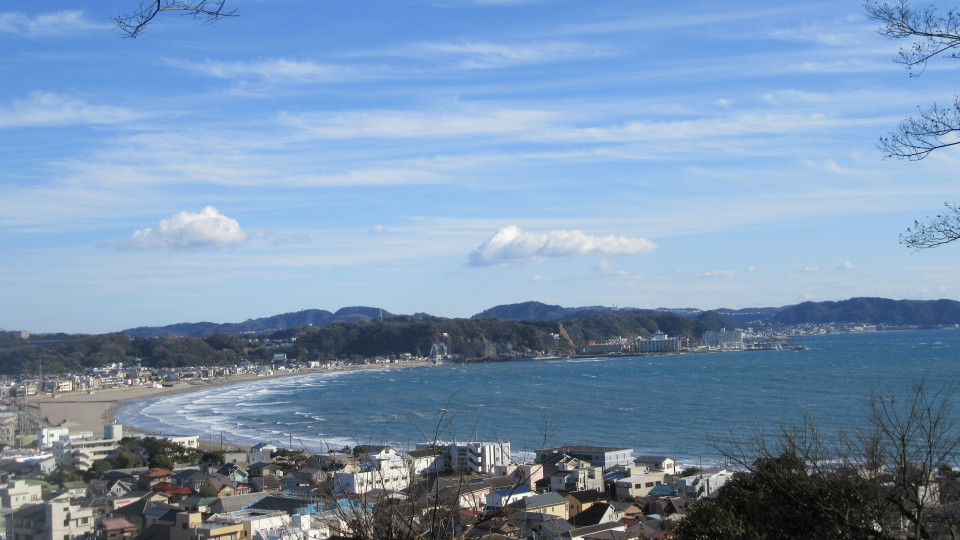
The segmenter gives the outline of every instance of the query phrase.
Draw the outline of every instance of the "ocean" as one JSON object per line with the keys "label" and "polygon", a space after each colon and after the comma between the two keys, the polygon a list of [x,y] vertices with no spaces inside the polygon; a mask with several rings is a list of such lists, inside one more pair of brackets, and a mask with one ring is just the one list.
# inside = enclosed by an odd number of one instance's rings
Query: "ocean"
{"label": "ocean", "polygon": [[[251,381],[151,399],[124,407],[116,416],[120,423],[158,434],[199,435],[205,440],[253,444],[264,442],[316,452],[361,444],[411,448],[424,441],[509,441],[515,454],[522,455],[543,446],[579,445],[631,447],[635,454],[669,455],[686,464],[711,464],[723,462],[717,446],[799,423],[807,416],[827,435],[853,430],[869,421],[869,400],[874,393],[903,395],[924,376],[934,387],[960,376],[960,329],[855,333],[797,337],[806,350],[755,351],[493,363],[311,374]],[[952,396],[955,413],[960,414],[960,394]]]}

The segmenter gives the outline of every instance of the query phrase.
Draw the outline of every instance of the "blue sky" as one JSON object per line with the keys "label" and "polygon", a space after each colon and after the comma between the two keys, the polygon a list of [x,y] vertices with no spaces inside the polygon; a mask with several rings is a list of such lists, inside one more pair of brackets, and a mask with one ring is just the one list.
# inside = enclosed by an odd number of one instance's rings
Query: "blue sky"
{"label": "blue sky", "polygon": [[868,296],[917,299],[960,298],[957,245],[915,253],[897,243],[906,226],[960,199],[957,150],[943,150],[916,164],[883,159],[875,142],[919,107],[953,100],[960,61],[935,61],[917,78],[892,61],[900,44],[881,38],[859,2],[684,2],[569,0],[233,1],[239,16],[210,25],[164,13],[137,39],[122,39],[110,18],[136,8],[136,0],[22,3],[0,13],[0,105],[0,328],[95,333],[140,326],[202,321],[231,322],[303,309],[367,305],[397,312],[466,317],[498,304],[535,300],[568,306],[741,308]]}

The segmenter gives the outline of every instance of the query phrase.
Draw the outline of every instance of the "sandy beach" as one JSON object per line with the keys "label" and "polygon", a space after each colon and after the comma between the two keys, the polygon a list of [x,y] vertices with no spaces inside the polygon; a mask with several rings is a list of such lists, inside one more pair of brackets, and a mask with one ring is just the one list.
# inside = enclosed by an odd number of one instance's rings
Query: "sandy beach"
{"label": "sandy beach", "polygon": [[[194,383],[180,382],[171,387],[136,386],[113,389],[98,390],[92,393],[65,393],[54,396],[40,396],[28,398],[27,405],[36,421],[46,427],[66,426],[73,432],[92,431],[96,437],[102,435],[104,425],[113,423],[116,412],[126,405],[142,400],[171,394],[195,391],[216,386],[234,384],[266,378],[303,376],[311,374],[370,369],[393,369],[432,366],[430,362],[403,362],[387,364],[373,364],[345,367],[328,370],[276,371],[269,374],[255,375],[242,375],[210,382]],[[134,432],[139,430],[129,428]]]}

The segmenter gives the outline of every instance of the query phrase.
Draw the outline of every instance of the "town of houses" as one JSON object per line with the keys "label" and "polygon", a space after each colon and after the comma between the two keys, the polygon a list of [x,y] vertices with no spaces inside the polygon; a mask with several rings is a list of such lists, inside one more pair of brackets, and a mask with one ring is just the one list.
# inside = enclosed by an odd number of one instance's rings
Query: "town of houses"
{"label": "town of houses", "polygon": [[[0,454],[0,524],[8,540],[70,540],[78,538],[160,540],[323,540],[333,537],[362,537],[362,521],[385,518],[378,513],[385,502],[409,504],[409,508],[445,509],[451,517],[444,535],[493,538],[620,539],[664,537],[665,523],[682,518],[687,500],[713,496],[733,472],[717,468],[690,471],[686,476],[668,456],[634,456],[632,448],[565,446],[540,449],[527,463],[517,462],[508,442],[432,442],[407,451],[384,446],[363,446],[316,454],[297,450],[295,463],[274,459],[291,451],[263,443],[241,451],[222,452],[217,463],[180,463],[168,469],[153,467],[103,470],[88,481],[51,481],[58,468],[86,472],[117,453],[126,437],[122,425],[110,424],[100,434],[71,432],[68,428],[40,428],[35,447],[28,449],[7,449]],[[163,436],[165,440],[188,449],[198,447],[198,436]],[[408,525],[418,522],[414,513]]]}

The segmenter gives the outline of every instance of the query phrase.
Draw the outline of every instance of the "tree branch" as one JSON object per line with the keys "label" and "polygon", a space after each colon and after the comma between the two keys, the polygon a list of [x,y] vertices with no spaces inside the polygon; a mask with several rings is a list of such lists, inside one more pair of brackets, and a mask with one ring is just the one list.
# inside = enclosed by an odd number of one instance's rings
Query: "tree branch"
{"label": "tree branch", "polygon": [[223,18],[236,16],[236,8],[228,8],[226,0],[141,0],[138,10],[114,18],[117,28],[123,33],[124,37],[135,38],[141,34],[147,26],[159,13],[169,11],[191,16],[196,19],[201,19],[206,23],[211,24]]}

